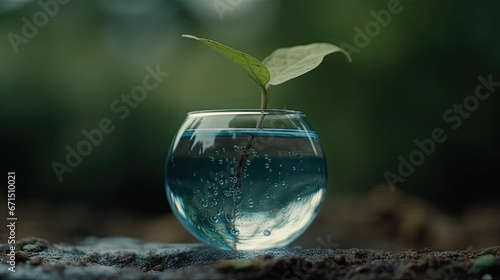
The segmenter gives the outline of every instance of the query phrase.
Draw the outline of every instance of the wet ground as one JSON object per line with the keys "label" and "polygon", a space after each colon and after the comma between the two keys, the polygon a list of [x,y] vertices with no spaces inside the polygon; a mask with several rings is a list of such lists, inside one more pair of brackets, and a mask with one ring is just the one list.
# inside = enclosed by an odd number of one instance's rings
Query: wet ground
{"label": "wet ground", "polygon": [[238,252],[217,250],[201,244],[175,244],[146,242],[129,238],[88,238],[77,245],[54,244],[39,238],[26,238],[19,241],[16,246],[19,250],[15,251],[16,260],[14,272],[7,270],[12,266],[8,262],[9,244],[1,244],[2,260],[0,267],[0,279],[32,279],[41,280],[76,279],[103,280],[140,279],[149,280],[172,279],[273,279],[301,280],[310,279],[479,279],[483,280],[500,279],[500,245],[479,250],[453,251],[439,251],[428,249],[395,252],[361,249],[327,249],[323,248],[305,249],[297,247],[290,247],[261,251]]}

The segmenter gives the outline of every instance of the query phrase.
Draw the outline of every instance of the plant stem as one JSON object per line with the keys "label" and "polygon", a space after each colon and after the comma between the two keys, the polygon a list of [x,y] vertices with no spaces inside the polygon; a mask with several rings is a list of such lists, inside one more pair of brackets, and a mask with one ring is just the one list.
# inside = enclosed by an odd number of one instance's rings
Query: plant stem
{"label": "plant stem", "polygon": [[265,86],[261,86],[261,109],[263,110],[267,109],[268,99],[267,92],[267,88]]}
{"label": "plant stem", "polygon": [[[232,216],[233,220],[232,224],[232,228],[236,231],[236,209],[239,205],[241,201],[236,202],[236,196],[243,196],[242,189],[242,183],[244,168],[247,159],[249,155],[249,152],[251,148],[254,137],[254,135],[250,135],[247,139],[247,141],[240,154],[237,165],[236,170],[236,175],[237,181],[235,184],[235,191],[233,195],[233,203]],[[233,242],[233,249],[237,250],[237,243],[239,237],[235,236]]]}
{"label": "plant stem", "polygon": [[263,86],[261,86],[261,109],[262,111],[259,117],[256,127],[258,129],[262,129],[263,125],[264,117],[263,111],[268,108],[267,107],[268,101],[267,88]]}
{"label": "plant stem", "polygon": [[[240,154],[236,168],[236,177],[237,181],[235,185],[237,192],[233,195],[239,195],[243,196],[242,191],[243,168],[249,155],[250,150],[255,136],[251,134],[247,139],[247,141]],[[256,129],[263,129],[263,123],[265,115],[263,110],[267,109],[268,98],[267,93],[267,87],[263,86],[261,88],[261,113],[257,122]],[[236,230],[236,209],[239,205],[239,201],[237,204],[234,196],[233,201],[232,218],[233,216],[232,228]],[[238,238],[239,237],[235,236],[233,242],[233,249],[236,249]]]}

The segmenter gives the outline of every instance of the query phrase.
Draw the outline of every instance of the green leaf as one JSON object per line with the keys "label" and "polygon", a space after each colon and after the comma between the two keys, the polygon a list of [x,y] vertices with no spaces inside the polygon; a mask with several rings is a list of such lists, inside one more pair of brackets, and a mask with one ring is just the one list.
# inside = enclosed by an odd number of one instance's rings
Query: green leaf
{"label": "green leaf", "polygon": [[203,38],[199,38],[192,35],[183,34],[182,37],[194,39],[200,41],[214,49],[224,55],[243,68],[249,76],[261,86],[261,88],[265,87],[268,83],[270,79],[270,74],[267,68],[260,61],[253,57],[243,52],[239,51],[227,46],[212,40]]}
{"label": "green leaf", "polygon": [[301,46],[296,46],[288,48],[281,48],[276,50],[270,55],[263,60],[263,64],[267,67],[271,75],[269,85],[277,85],[304,74],[317,67],[322,61],[325,56],[332,53],[341,51],[346,57],[349,62],[351,62],[351,58],[347,52],[339,47],[328,43],[315,43],[307,45]]}

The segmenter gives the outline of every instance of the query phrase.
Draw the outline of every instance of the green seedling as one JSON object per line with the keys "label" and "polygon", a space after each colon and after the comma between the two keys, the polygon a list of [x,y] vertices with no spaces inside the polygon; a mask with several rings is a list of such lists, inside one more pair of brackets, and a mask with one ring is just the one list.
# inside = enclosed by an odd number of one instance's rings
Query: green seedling
{"label": "green seedling", "polygon": [[261,90],[261,110],[267,109],[268,99],[268,90],[271,85],[278,85],[304,74],[310,71],[318,66],[326,55],[337,52],[342,52],[346,57],[349,62],[351,62],[350,55],[343,49],[335,45],[327,43],[314,43],[306,45],[278,49],[273,52],[261,62],[252,56],[212,40],[185,34],[182,37],[190,38],[201,42],[209,46],[224,55],[244,69],[247,74],[258,84]]}
{"label": "green seedling", "polygon": [[[185,37],[199,41],[216,50],[241,67],[259,87],[261,92],[261,109],[254,131],[253,127],[255,119],[253,117],[248,124],[252,124],[248,128],[253,128],[249,132],[245,143],[238,145],[240,154],[233,173],[236,180],[230,179],[234,186],[230,189],[234,199],[224,202],[227,213],[232,219],[227,219],[229,232],[221,233],[221,236],[229,236],[223,240],[235,250],[240,242],[239,231],[235,232],[238,227],[236,223],[237,213],[242,209],[240,196],[243,192],[243,182],[245,171],[245,166],[255,141],[254,140],[264,127],[264,119],[267,114],[266,110],[268,105],[268,93],[270,85],[278,85],[309,72],[320,64],[326,55],[337,52],[342,52],[350,63],[351,59],[346,51],[334,45],[326,43],[314,43],[308,45],[277,49],[268,56],[262,62],[250,55],[209,39],[199,38],[192,35],[182,35]],[[252,266],[252,261],[233,262],[232,270],[239,270],[246,269]],[[259,235],[268,236],[272,233],[268,230],[264,230],[260,233],[256,232],[249,235],[255,236]],[[324,161],[323,156],[317,156],[318,160]],[[252,210],[244,210],[249,214]],[[270,132],[274,131],[271,124]],[[316,145],[310,139],[312,146]],[[289,197],[283,200],[291,201]],[[246,240],[245,242],[255,242]],[[293,198],[295,202],[295,194]],[[300,200],[300,196],[296,199]]]}
{"label": "green seedling", "polygon": [[[345,50],[335,45],[327,43],[314,43],[306,45],[278,49],[273,52],[261,62],[252,56],[248,54],[212,40],[198,37],[191,35],[185,34],[181,36],[202,42],[227,57],[238,65],[257,83],[261,90],[261,110],[267,109],[268,99],[268,90],[271,85],[278,85],[304,74],[310,71],[318,66],[326,55],[337,52],[342,52],[350,63],[352,58]],[[246,154],[242,153],[238,162],[236,175],[237,179],[237,186],[241,186],[241,174],[243,163],[246,159]],[[261,114],[257,122],[256,128],[262,128],[265,114]],[[249,136],[245,150],[250,148],[254,135]]]}

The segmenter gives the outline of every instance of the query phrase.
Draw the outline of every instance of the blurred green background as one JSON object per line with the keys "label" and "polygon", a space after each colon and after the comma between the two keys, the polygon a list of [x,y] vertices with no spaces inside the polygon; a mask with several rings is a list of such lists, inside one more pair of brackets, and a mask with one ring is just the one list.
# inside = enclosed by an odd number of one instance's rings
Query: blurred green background
{"label": "blurred green background", "polygon": [[[269,107],[304,111],[322,139],[329,166],[329,197],[356,196],[386,182],[383,172],[397,173],[399,154],[406,158],[416,148],[415,139],[429,138],[434,128],[443,128],[448,138],[397,188],[422,197],[449,213],[459,213],[478,203],[498,203],[500,199],[497,179],[500,165],[499,87],[455,130],[443,118],[443,113],[474,93],[480,76],[500,81],[500,38],[498,34],[500,1],[375,1],[266,1],[262,0],[104,1],[56,1],[5,0],[0,2],[0,101],[2,170],[16,171],[18,178],[17,196],[19,200],[38,199],[55,203],[81,203],[94,207],[158,213],[170,211],[164,194],[163,176],[164,162],[170,142],[188,111],[224,108],[259,108],[260,90],[241,70],[219,54],[198,43],[180,37],[185,33],[213,39],[263,59],[276,48],[317,42],[346,43],[359,49],[352,55],[353,63],[349,64],[341,54],[331,55],[315,70],[290,82],[271,88]],[[51,164],[55,161],[64,164],[68,145],[74,149],[85,137],[81,131],[96,129],[103,118],[109,118],[115,127],[88,156],[59,182]],[[122,121],[111,109],[111,104],[143,81],[147,65],[170,74]],[[400,12],[392,15],[386,27],[377,24],[373,14],[388,9],[388,5],[395,5]],[[39,26],[31,38],[22,34],[26,21]],[[44,23],[42,3],[57,3],[49,8],[53,12]],[[361,47],[356,27],[365,32],[371,33]]]}

